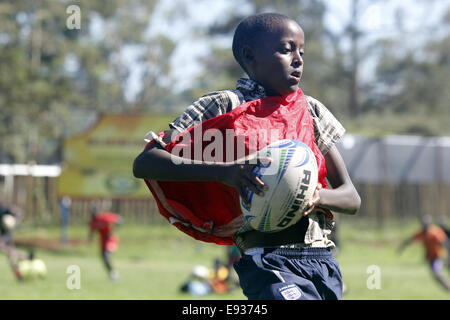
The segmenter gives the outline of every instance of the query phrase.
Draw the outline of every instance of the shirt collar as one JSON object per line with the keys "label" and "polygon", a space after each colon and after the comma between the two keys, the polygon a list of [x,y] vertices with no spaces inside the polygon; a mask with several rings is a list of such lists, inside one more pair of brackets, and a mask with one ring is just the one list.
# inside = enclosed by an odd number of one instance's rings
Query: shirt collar
{"label": "shirt collar", "polygon": [[[255,81],[249,78],[242,78],[244,77],[238,79],[236,86],[236,89],[242,92],[246,101],[254,100],[259,99],[266,97],[265,89],[259,84]],[[284,103],[288,103],[294,99],[296,99],[298,95],[299,90],[284,97],[282,97]]]}
{"label": "shirt collar", "polygon": [[243,78],[239,78],[236,85],[236,89],[243,91],[248,91],[248,93],[252,93],[253,95],[257,95],[262,97],[266,97],[265,89],[259,84],[255,81],[251,79],[241,77]]}

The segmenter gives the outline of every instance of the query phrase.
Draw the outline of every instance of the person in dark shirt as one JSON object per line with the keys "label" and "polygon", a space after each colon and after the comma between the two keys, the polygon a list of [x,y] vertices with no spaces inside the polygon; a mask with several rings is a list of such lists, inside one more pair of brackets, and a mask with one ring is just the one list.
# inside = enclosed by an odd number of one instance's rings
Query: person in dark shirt
{"label": "person in dark shirt", "polygon": [[22,280],[23,278],[19,270],[18,264],[20,260],[27,259],[27,254],[17,249],[15,245],[14,238],[14,231],[24,218],[24,214],[21,208],[17,206],[13,205],[9,206],[4,203],[0,197],[0,252],[5,253],[8,258],[10,265],[17,280]]}

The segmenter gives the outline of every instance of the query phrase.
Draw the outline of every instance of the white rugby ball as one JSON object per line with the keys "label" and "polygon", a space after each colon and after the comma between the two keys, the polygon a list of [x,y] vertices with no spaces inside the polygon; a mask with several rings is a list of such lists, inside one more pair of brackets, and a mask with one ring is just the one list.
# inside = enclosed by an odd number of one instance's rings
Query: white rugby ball
{"label": "white rugby ball", "polygon": [[311,149],[305,144],[299,141],[291,139],[284,139],[271,144],[262,149],[258,153],[258,157],[270,157],[273,161],[267,165],[256,165],[253,171],[269,188],[265,193],[263,198],[255,194],[251,190],[247,190],[248,199],[251,201],[249,207],[241,200],[241,207],[243,215],[252,228],[261,232],[276,232],[291,226],[300,220],[309,200],[313,197],[318,181],[318,170],[315,156]]}

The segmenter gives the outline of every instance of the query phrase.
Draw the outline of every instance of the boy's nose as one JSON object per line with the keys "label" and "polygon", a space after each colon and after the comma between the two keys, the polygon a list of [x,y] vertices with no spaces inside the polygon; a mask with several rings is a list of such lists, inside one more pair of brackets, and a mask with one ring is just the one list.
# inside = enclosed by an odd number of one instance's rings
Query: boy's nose
{"label": "boy's nose", "polygon": [[293,59],[293,67],[297,68],[301,66],[303,64],[303,60],[300,54],[298,53],[296,53]]}
{"label": "boy's nose", "polygon": [[303,61],[300,57],[299,59],[295,59],[293,62],[293,67],[297,68],[301,66],[303,63]]}

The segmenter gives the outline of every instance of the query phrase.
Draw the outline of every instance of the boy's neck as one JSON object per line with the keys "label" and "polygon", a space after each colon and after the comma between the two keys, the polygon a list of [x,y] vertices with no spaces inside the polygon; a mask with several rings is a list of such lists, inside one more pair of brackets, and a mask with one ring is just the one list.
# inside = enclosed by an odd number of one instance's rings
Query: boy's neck
{"label": "boy's neck", "polygon": [[248,78],[254,82],[256,86],[258,86],[263,89],[264,95],[268,97],[273,96],[281,96],[275,92],[272,92],[270,89],[268,90],[261,84],[256,80],[249,75],[249,77]]}
{"label": "boy's neck", "polygon": [[255,84],[257,86],[258,86],[263,89],[265,97],[286,97],[290,96],[294,92],[284,95],[279,94],[279,93],[266,88],[256,80],[254,79],[249,75],[248,74],[248,79],[252,80]]}

